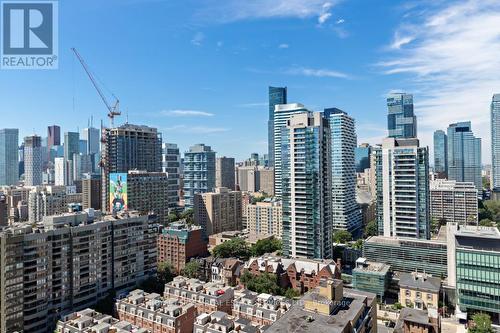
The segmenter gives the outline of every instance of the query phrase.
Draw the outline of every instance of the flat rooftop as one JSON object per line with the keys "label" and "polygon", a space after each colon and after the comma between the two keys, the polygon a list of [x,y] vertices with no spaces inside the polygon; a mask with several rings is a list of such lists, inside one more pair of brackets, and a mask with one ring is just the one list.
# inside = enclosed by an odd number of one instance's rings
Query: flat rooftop
{"label": "flat rooftop", "polygon": [[457,247],[459,247],[479,250],[486,251],[500,251],[500,231],[495,227],[461,226],[459,230],[456,231],[455,236]]}

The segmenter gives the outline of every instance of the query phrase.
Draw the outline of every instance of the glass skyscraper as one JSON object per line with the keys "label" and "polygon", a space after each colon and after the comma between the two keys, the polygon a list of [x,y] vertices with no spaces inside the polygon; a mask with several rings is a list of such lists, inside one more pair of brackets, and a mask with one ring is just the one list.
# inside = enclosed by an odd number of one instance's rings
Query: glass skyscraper
{"label": "glass skyscraper", "polygon": [[462,122],[450,124],[447,130],[448,150],[448,179],[463,182],[472,182],[475,184],[479,194],[481,193],[482,189],[481,164],[481,139],[475,137],[471,129],[471,121]]}
{"label": "glass skyscraper", "polygon": [[447,158],[448,160],[447,151],[447,137],[444,131],[440,130],[434,131],[433,141],[434,139],[434,171],[443,177],[439,178],[446,178],[448,165]]}
{"label": "glass skyscraper", "polygon": [[329,122],[331,141],[332,192],[332,222],[334,230],[346,230],[353,232],[361,228],[362,220],[360,208],[356,199],[356,181],[355,158],[355,151],[357,144],[357,139],[355,131],[355,120],[345,112],[336,108],[329,108],[324,110],[324,116]]}
{"label": "glass skyscraper", "polygon": [[203,144],[196,144],[189,149],[184,155],[184,190],[185,208],[192,208],[194,204],[194,197],[195,193],[205,193],[213,191],[215,187],[216,177],[216,154],[210,147]]}
{"label": "glass skyscraper", "polygon": [[268,91],[269,105],[268,135],[268,166],[274,166],[275,146],[274,145],[274,116],[275,106],[279,104],[287,104],[287,87],[274,87],[270,86]]}
{"label": "glass skyscraper", "polygon": [[287,126],[282,130],[283,135],[281,141],[282,147],[281,151],[283,191],[282,195],[283,205],[283,252],[285,256],[305,258],[332,258],[332,224],[331,209],[332,205],[331,194],[331,152],[329,126],[328,122],[321,113],[304,112],[292,116],[287,122]]}
{"label": "glass skyscraper", "polygon": [[366,171],[364,170],[370,168],[370,164],[371,146],[368,144],[364,143],[359,145],[359,146],[355,148],[355,166],[357,174]]}
{"label": "glass skyscraper", "polygon": [[413,99],[413,95],[404,93],[392,93],[387,97],[388,115],[387,117],[388,121],[388,136],[394,138],[417,138],[417,124],[416,117],[414,114]]}
{"label": "glass skyscraper", "polygon": [[492,182],[491,186],[494,191],[500,191],[500,94],[494,94],[492,99],[491,106],[491,135],[492,167]]}
{"label": "glass skyscraper", "polygon": [[0,129],[0,185],[12,185],[16,184],[19,178],[18,153],[18,146],[19,142],[18,133],[19,133],[18,129]]}

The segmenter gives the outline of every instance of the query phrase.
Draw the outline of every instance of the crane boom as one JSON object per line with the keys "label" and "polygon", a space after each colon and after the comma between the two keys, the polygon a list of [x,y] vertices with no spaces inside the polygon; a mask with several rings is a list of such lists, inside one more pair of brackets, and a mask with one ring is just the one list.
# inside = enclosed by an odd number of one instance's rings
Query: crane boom
{"label": "crane boom", "polygon": [[114,124],[114,117],[122,114],[119,110],[119,100],[113,95],[116,100],[114,105],[111,106],[96,81],[88,66],[83,58],[75,48],[71,48],[71,49],[81,64],[92,83],[99,95],[108,110],[108,119],[109,117],[112,128]]}

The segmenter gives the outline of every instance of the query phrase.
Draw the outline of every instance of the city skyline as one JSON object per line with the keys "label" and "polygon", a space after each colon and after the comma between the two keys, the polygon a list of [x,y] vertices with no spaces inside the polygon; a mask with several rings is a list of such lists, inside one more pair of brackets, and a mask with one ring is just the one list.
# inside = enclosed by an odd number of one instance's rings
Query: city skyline
{"label": "city skyline", "polygon": [[[117,125],[127,121],[157,127],[167,141],[177,143],[182,153],[190,146],[202,142],[212,146],[219,154],[242,159],[254,152],[264,153],[267,149],[268,86],[289,87],[288,102],[298,102],[315,111],[332,106],[346,110],[357,122],[358,142],[380,143],[387,134],[385,121],[387,93],[396,90],[413,94],[421,144],[432,149],[432,134],[440,125],[470,120],[478,137],[483,139],[483,163],[490,164],[489,104],[500,83],[494,74],[499,66],[495,56],[498,46],[492,42],[500,33],[494,22],[500,11],[498,3],[470,1],[460,5],[455,2],[406,6],[402,3],[383,1],[369,11],[370,15],[359,9],[362,4],[355,1],[333,2],[326,6],[324,1],[312,1],[302,4],[262,1],[256,6],[235,6],[233,1],[224,1],[212,6],[205,5],[195,6],[193,1],[169,4],[163,1],[111,1],[105,4],[94,1],[68,6],[62,5],[60,14],[61,46],[59,71],[4,72],[0,85],[9,99],[1,100],[0,107],[7,112],[4,128],[20,128],[19,139],[35,132],[43,137],[49,124],[58,124],[64,133],[83,128],[92,116],[96,127],[102,118],[106,126],[105,109],[69,48],[73,45],[80,50],[94,72],[122,101],[122,116],[117,119]],[[142,37],[125,24],[138,14],[151,15],[150,22],[139,21]],[[121,32],[111,44],[99,31],[107,31],[112,26]],[[91,17],[95,19],[96,25],[83,32],[75,28]],[[476,38],[475,43],[460,43],[460,52],[451,51],[466,35]],[[439,51],[446,61],[426,49],[445,40]],[[306,47],[318,51],[314,58],[304,59],[302,50]],[[477,48],[485,50],[482,58],[465,56]],[[459,29],[457,24],[466,16],[475,17]],[[414,31],[415,24],[426,24],[425,32]],[[109,21],[107,14],[113,6],[117,15]],[[468,67],[460,80],[456,78],[464,64]],[[135,38],[134,49],[127,45],[128,36]],[[482,34],[478,22],[487,27],[488,34]]]}

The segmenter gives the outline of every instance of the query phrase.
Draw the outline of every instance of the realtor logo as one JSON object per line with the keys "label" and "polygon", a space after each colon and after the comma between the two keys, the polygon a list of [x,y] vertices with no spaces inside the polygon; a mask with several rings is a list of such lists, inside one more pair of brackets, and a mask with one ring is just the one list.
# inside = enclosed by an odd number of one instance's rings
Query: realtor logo
{"label": "realtor logo", "polygon": [[58,10],[58,3],[55,1],[26,1],[4,0],[1,3],[1,58],[0,67],[3,69],[57,69],[58,65],[58,24],[57,20]]}

